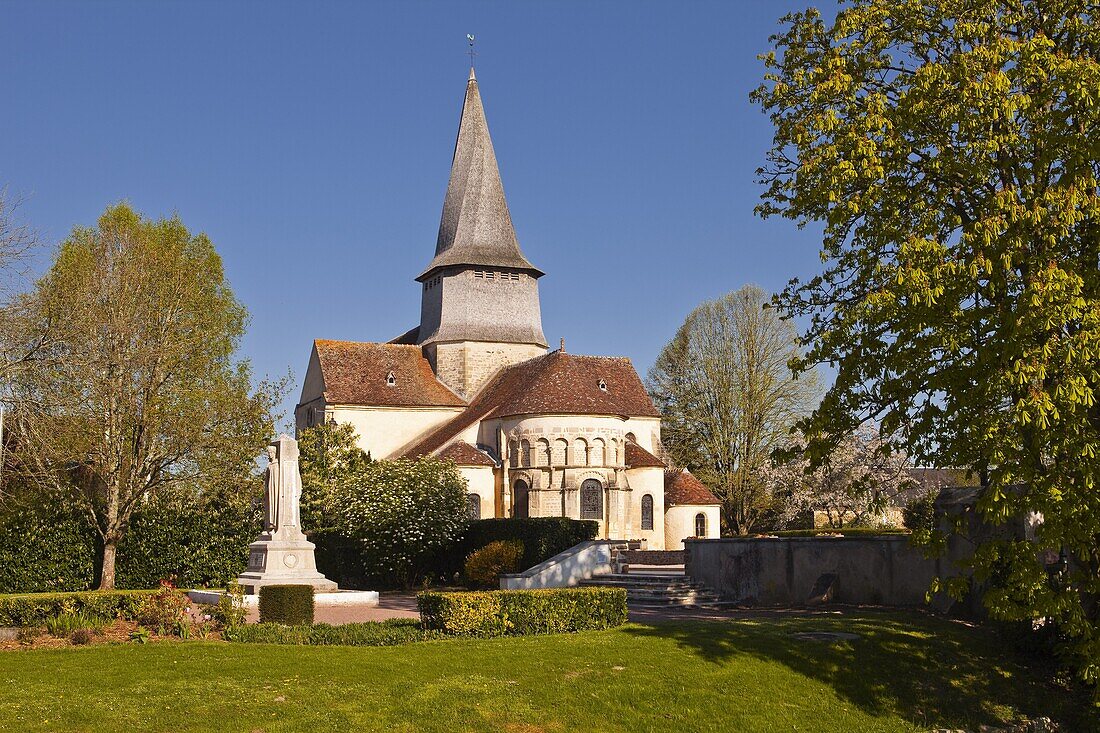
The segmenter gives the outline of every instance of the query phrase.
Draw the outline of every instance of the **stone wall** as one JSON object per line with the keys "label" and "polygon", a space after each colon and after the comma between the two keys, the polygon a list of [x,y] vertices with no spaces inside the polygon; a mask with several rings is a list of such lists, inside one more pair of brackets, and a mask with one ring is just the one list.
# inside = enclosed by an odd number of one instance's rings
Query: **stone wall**
{"label": "stone wall", "polygon": [[748,605],[799,606],[827,600],[835,603],[895,606],[920,606],[925,604],[925,595],[934,577],[952,572],[953,566],[948,560],[929,560],[910,545],[907,536],[759,538],[740,538],[685,541],[685,566],[687,574],[717,593],[724,600]]}
{"label": "stone wall", "polygon": [[425,353],[439,380],[467,400],[472,399],[489,380],[503,367],[529,360],[545,354],[546,348],[536,345],[471,341],[469,342],[432,344],[425,347]]}

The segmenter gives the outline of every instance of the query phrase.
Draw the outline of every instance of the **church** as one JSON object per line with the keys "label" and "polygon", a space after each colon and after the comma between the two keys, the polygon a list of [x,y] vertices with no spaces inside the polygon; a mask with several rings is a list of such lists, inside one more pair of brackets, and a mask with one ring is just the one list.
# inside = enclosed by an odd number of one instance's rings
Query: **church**
{"label": "church", "polygon": [[452,460],[467,480],[470,517],[564,517],[598,521],[602,539],[641,540],[648,549],[681,549],[685,537],[719,537],[719,500],[688,471],[668,468],[661,458],[661,419],[629,358],[567,354],[564,343],[550,352],[542,328],[538,281],[544,274],[522,253],[511,220],[475,74],[470,70],[434,257],[416,278],[421,288],[420,324],[386,343],[316,340],[313,345],[295,418],[298,431],[327,420],[353,425],[361,448],[376,459],[432,455]]}

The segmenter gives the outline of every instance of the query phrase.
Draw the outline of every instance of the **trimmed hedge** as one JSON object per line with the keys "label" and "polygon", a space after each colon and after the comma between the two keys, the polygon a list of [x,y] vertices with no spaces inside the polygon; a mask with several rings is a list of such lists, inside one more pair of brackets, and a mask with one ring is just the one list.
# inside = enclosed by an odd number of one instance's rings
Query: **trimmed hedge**
{"label": "trimmed hedge", "polygon": [[259,615],[261,623],[276,623],[290,626],[308,624],[312,624],[314,617],[314,590],[312,586],[304,585],[266,585],[259,588]]}
{"label": "trimmed hedge", "polygon": [[387,621],[353,623],[336,626],[321,624],[288,626],[279,624],[262,623],[232,626],[224,632],[224,638],[228,641],[246,643],[261,643],[293,645],[396,646],[416,642],[445,638],[441,632],[424,629],[419,622],[411,619],[392,619]]}
{"label": "trimmed hedge", "polygon": [[599,522],[556,517],[540,518],[510,518],[477,520],[470,523],[456,546],[441,555],[439,565],[440,576],[449,577],[462,572],[465,559],[475,551],[497,541],[520,541],[523,545],[524,551],[519,570],[526,570],[582,542],[594,539],[599,531]]}
{"label": "trimmed hedge", "polygon": [[[518,541],[523,544],[524,552],[519,565],[519,570],[530,568],[581,542],[594,539],[600,529],[597,521],[554,518],[517,518],[476,520],[468,524],[460,539],[435,554],[426,572],[430,579],[450,583],[463,574],[465,561],[474,552],[496,541]],[[332,531],[310,533],[310,540],[316,544],[315,554],[318,570],[344,588],[377,590],[396,586],[385,578],[371,574],[364,562],[363,549],[359,544]]]}
{"label": "trimmed hedge", "polygon": [[[117,587],[121,589],[155,589],[161,580],[173,579],[177,586],[200,587],[225,587],[247,566],[248,544],[260,533],[259,513],[246,509],[219,509],[206,505],[185,505],[170,501],[153,501],[135,513],[118,549]],[[87,520],[48,504],[35,507],[9,508],[0,513],[0,593],[24,593],[88,590],[96,584],[101,553],[99,536]]]}
{"label": "trimmed hedge", "polygon": [[0,513],[0,593],[22,593],[80,591],[92,587],[99,556],[95,532],[87,521],[71,513],[44,506],[33,509],[9,508]]}
{"label": "trimmed hedge", "polygon": [[261,518],[257,512],[243,509],[217,508],[206,505],[181,505],[171,501],[155,501],[143,507],[134,515],[118,549],[117,585],[121,588],[155,588],[161,580],[172,579],[177,587],[227,587],[247,566],[248,546],[261,532]]}
{"label": "trimmed hedge", "polygon": [[155,595],[158,591],[140,590],[123,591],[94,591],[32,594],[0,595],[0,626],[43,626],[48,619],[65,614],[81,614],[107,619],[119,617],[134,620],[147,600]]}
{"label": "trimmed hedge", "polygon": [[627,590],[620,588],[560,588],[555,589],[470,592],[462,593],[423,592],[418,595],[418,606],[424,628],[458,636],[511,636],[562,633],[606,629],[622,625],[627,621]]}

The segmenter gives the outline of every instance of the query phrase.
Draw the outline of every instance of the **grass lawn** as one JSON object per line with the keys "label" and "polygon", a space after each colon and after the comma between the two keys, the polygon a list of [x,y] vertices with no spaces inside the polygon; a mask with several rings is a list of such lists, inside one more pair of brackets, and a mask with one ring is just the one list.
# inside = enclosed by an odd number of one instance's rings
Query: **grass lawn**
{"label": "grass lawn", "polygon": [[[1024,714],[1062,719],[1065,731],[1090,730],[1086,700],[1046,682],[1044,675],[1010,656],[989,632],[918,615],[863,613],[819,618],[633,625],[610,631],[557,636],[428,642],[390,648],[285,646],[196,641],[85,647],[0,653],[0,730],[37,731],[314,731],[571,731],[915,731],[941,726],[975,728]],[[833,643],[797,640],[790,634],[811,629],[860,633],[858,640]]]}

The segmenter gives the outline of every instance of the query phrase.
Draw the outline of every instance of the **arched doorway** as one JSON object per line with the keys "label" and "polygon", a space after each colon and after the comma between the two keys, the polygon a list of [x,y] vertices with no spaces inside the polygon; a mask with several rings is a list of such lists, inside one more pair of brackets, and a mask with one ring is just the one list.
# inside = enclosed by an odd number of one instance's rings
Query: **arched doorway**
{"label": "arched doorway", "polygon": [[515,482],[513,488],[513,517],[521,518],[525,518],[529,517],[529,484],[525,481],[521,479]]}
{"label": "arched doorway", "polygon": [[600,482],[595,479],[588,479],[582,482],[580,492],[580,518],[599,520],[603,518],[603,488]]}

